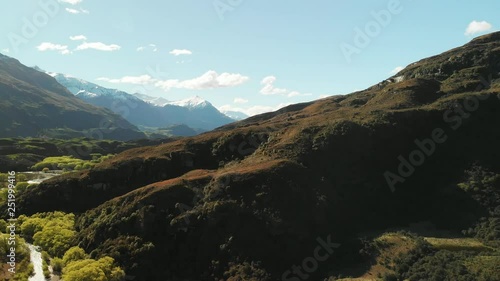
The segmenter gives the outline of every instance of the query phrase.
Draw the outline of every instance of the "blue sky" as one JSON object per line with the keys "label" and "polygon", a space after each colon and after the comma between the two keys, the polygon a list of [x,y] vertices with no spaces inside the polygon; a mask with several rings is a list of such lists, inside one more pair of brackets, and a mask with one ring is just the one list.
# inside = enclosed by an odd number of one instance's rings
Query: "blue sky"
{"label": "blue sky", "polygon": [[17,0],[6,3],[0,13],[0,52],[18,59],[28,66],[36,65],[48,71],[69,74],[108,87],[178,100],[198,95],[222,109],[234,109],[253,114],[276,109],[283,105],[313,100],[329,95],[343,94],[366,88],[389,77],[394,69],[464,44],[476,36],[497,30],[500,25],[500,0],[475,1],[457,0],[436,1],[426,0],[347,0],[343,1],[329,0],[306,1],[290,0],[152,0],[148,1],[88,0]]}

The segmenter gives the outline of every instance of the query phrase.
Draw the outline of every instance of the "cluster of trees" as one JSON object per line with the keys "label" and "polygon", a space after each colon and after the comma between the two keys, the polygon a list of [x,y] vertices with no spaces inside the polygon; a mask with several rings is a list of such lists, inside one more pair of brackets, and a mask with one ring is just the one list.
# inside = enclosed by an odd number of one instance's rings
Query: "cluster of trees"
{"label": "cluster of trees", "polygon": [[472,166],[469,170],[465,171],[466,179],[464,182],[458,184],[457,186],[464,191],[472,196],[477,203],[487,211],[474,225],[462,231],[464,235],[476,238],[493,247],[500,248],[500,208],[497,206],[500,206],[500,174],[492,172],[479,166]]}
{"label": "cluster of trees", "polygon": [[116,264],[114,259],[110,257],[103,257],[99,259],[91,259],[82,248],[74,246],[76,234],[75,227],[75,215],[61,212],[49,212],[47,213],[39,213],[29,217],[21,215],[18,220],[19,221],[22,235],[44,250],[42,254],[44,262],[44,274],[49,276],[48,267],[48,263],[52,266],[54,273],[62,275],[63,280],[68,281],[120,281],[125,279],[125,272]]}
{"label": "cluster of trees", "polygon": [[[0,188],[3,188],[8,186],[8,182],[9,176],[7,173],[0,173]],[[26,182],[27,180],[27,176],[23,174],[16,174],[16,181],[19,182]]]}
{"label": "cluster of trees", "polygon": [[[16,262],[15,275],[8,272],[6,267],[4,267],[4,271],[0,273],[0,280],[7,280],[7,278],[13,277],[12,281],[28,281],[29,276],[31,276],[34,271],[33,266],[30,262],[30,256],[29,249],[26,244],[26,241],[22,238],[17,235],[15,239],[16,245],[15,243],[16,251],[15,250],[16,258]],[[10,248],[14,246],[9,244],[9,240],[10,234],[7,233],[7,223],[4,219],[0,219],[0,263],[7,266],[9,261],[7,256],[10,252]]]}
{"label": "cluster of trees", "polygon": [[[8,188],[9,181],[8,180],[8,174],[4,173],[0,173],[0,205],[5,205],[7,201],[9,193]],[[16,198],[18,197],[30,187],[30,184],[27,183],[27,179],[26,175],[22,174],[16,174],[16,183],[15,181],[16,187],[16,195],[15,193]]]}
{"label": "cluster of trees", "polygon": [[93,159],[89,160],[85,160],[73,157],[74,156],[65,156],[47,157],[42,161],[37,163],[30,168],[33,170],[39,171],[56,170],[63,170],[68,171],[89,169],[93,168],[97,164],[102,162],[114,156],[113,154],[103,155],[97,153],[91,155]]}
{"label": "cluster of trees", "polygon": [[50,256],[62,256],[69,248],[76,235],[74,228],[75,215],[71,214],[66,214],[62,212],[53,212],[51,213],[41,213],[28,217],[21,215],[18,220],[20,224],[21,232],[27,239],[32,240],[34,244],[42,247],[42,249],[48,252]]}
{"label": "cluster of trees", "polygon": [[119,281],[124,280],[125,276],[124,271],[120,267],[116,266],[114,259],[110,257],[104,257],[97,260],[89,258],[89,257],[82,248],[76,247],[72,247],[64,254],[62,258],[53,258],[51,262],[54,272],[61,273],[63,280],[70,281]]}

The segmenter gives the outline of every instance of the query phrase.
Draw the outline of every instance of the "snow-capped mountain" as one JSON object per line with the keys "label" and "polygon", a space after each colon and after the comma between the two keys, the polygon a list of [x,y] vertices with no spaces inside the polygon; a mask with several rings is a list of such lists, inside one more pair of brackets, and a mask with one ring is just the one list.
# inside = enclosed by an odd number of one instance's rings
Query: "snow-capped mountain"
{"label": "snow-capped mountain", "polygon": [[[91,104],[107,108],[120,115],[136,126],[148,127],[163,128],[173,125],[183,124],[195,129],[200,129],[203,131],[211,130],[217,127],[222,126],[235,121],[219,111],[209,102],[199,97],[190,98],[185,100],[172,102],[162,98],[151,97],[143,94],[130,94],[119,90],[106,88],[96,84],[64,74],[46,72],[79,98]],[[38,68],[34,68],[40,71],[42,71]]]}
{"label": "snow-capped mountain", "polygon": [[[137,93],[133,95],[149,103],[153,104],[157,106],[163,106],[170,105],[179,106],[187,108],[191,110],[198,109],[205,107],[214,107],[210,102],[206,100],[201,97],[197,96],[182,100],[178,101],[169,101],[161,97],[154,97],[142,94]],[[238,111],[231,111],[218,109],[218,111],[222,113],[228,117],[236,121],[243,120],[249,117],[248,115],[242,112]]]}
{"label": "snow-capped mountain", "polygon": [[232,119],[236,120],[238,121],[243,120],[249,117],[248,115],[242,112],[238,111],[220,110],[221,112]]}
{"label": "snow-capped mountain", "polygon": [[166,103],[165,105],[167,104],[179,106],[187,108],[191,110],[199,108],[210,107],[208,106],[213,106],[211,103],[198,96],[178,101],[170,102]]}
{"label": "snow-capped mountain", "polygon": [[109,97],[115,99],[136,101],[140,100],[139,98],[129,94],[125,92],[114,89],[109,89],[90,82],[67,75],[58,73],[48,72],[46,73],[55,78],[59,83],[66,87],[69,91],[75,95],[84,99],[88,98]]}
{"label": "snow-capped mountain", "polygon": [[133,95],[138,98],[146,102],[156,106],[163,106],[171,101],[168,100],[162,97],[154,97],[143,94],[137,93],[135,93],[131,95]]}

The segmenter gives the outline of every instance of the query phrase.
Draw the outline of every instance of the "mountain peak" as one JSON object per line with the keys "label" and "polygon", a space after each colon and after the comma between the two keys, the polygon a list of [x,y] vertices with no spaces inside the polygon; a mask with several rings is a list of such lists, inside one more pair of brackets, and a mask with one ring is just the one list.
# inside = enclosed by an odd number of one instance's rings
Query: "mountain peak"
{"label": "mountain peak", "polygon": [[166,104],[180,106],[190,108],[200,108],[204,107],[211,106],[211,103],[199,96],[195,96],[190,98],[178,101],[172,102]]}
{"label": "mountain peak", "polygon": [[40,72],[46,73],[46,71],[35,65],[36,66],[31,67],[34,69]]}
{"label": "mountain peak", "polygon": [[155,106],[164,106],[164,105],[169,103],[170,101],[162,97],[149,96],[149,95],[139,93],[135,93],[131,95],[133,95],[138,98],[146,102]]}

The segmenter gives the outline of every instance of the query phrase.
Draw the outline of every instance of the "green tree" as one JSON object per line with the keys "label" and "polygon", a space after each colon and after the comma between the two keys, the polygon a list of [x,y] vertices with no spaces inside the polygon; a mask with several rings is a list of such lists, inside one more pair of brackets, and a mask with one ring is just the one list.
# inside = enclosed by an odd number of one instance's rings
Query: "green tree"
{"label": "green tree", "polygon": [[62,273],[62,271],[64,267],[64,263],[62,259],[57,257],[56,257],[51,260],[51,265],[54,272],[58,273]]}
{"label": "green tree", "polygon": [[95,260],[89,259],[84,260],[75,261],[67,265],[63,270],[63,280],[68,281],[108,281],[104,272],[96,262]]}
{"label": "green tree", "polygon": [[76,231],[68,229],[56,224],[51,225],[46,225],[43,230],[36,233],[33,237],[35,244],[41,246],[45,250],[52,256],[60,257],[67,251],[72,241],[76,235]]}
{"label": "green tree", "polygon": [[115,266],[115,262],[113,258],[107,256],[102,258],[97,261],[101,266],[101,268],[104,272],[109,281],[120,281],[124,279],[125,275],[124,271],[119,267]]}
{"label": "green tree", "polygon": [[69,248],[76,234],[74,230],[74,214],[66,214],[62,212],[54,212],[52,213],[42,213],[36,214],[30,217],[20,216],[19,219],[21,226],[21,230],[23,234],[29,237],[32,237],[35,244],[40,246],[52,256],[56,256],[61,257]]}
{"label": "green tree", "polygon": [[62,259],[64,265],[66,265],[71,262],[79,260],[83,260],[88,258],[87,254],[85,252],[82,248],[76,246],[71,248],[64,254],[64,255]]}
{"label": "green tree", "polygon": [[22,192],[26,191],[26,190],[30,184],[26,182],[17,182],[16,186],[17,192],[23,193]]}
{"label": "green tree", "polygon": [[125,276],[124,271],[120,268],[114,265],[114,260],[110,257],[104,257],[98,260],[89,259],[74,261],[65,266],[63,270],[63,280],[68,281],[120,281],[124,280]]}
{"label": "green tree", "polygon": [[16,181],[21,182],[26,182],[27,180],[27,176],[24,174],[16,174]]}
{"label": "green tree", "polygon": [[22,234],[32,239],[34,235],[38,232],[42,230],[45,224],[45,220],[44,220],[40,218],[28,218],[20,225]]}
{"label": "green tree", "polygon": [[1,233],[5,233],[7,232],[6,227],[7,229],[7,222],[5,220],[1,219],[0,220],[0,231]]}

